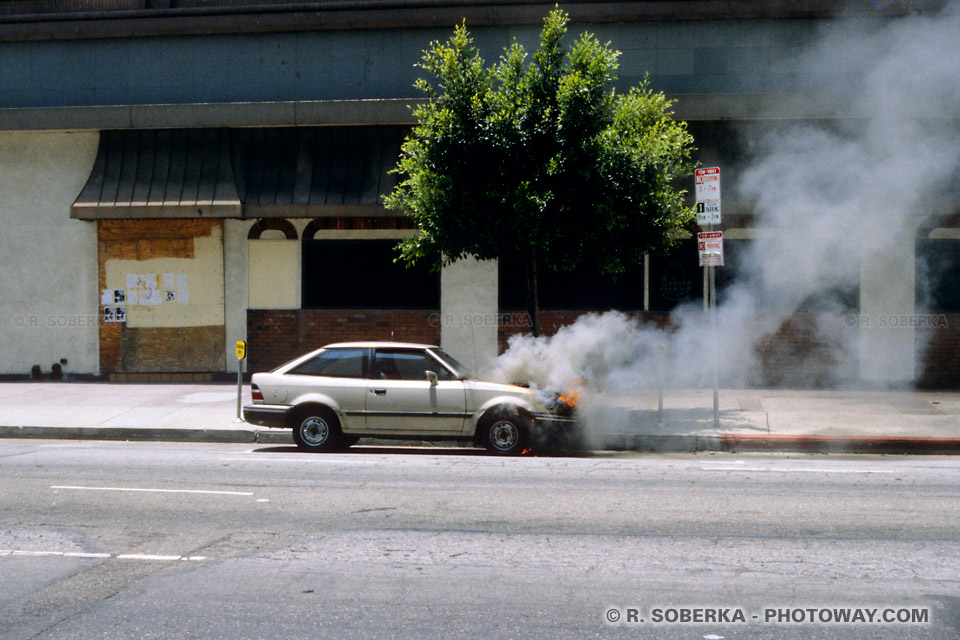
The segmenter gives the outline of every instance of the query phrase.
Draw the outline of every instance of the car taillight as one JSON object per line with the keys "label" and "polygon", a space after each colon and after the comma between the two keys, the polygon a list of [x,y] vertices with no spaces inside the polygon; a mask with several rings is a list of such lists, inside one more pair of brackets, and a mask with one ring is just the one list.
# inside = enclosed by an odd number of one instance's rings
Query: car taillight
{"label": "car taillight", "polygon": [[262,401],[263,397],[262,393],[257,385],[251,385],[251,389],[252,399]]}

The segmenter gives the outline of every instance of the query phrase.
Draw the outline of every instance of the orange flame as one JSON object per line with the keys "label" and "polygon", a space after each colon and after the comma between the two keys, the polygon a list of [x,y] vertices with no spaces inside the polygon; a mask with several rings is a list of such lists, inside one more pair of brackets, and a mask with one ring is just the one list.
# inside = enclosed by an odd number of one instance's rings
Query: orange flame
{"label": "orange flame", "polygon": [[558,399],[559,402],[570,407],[574,406],[579,402],[580,396],[580,391],[573,389],[569,389],[565,394],[561,394]]}
{"label": "orange flame", "polygon": [[584,385],[582,378],[574,381],[572,385],[562,394],[558,397],[558,402],[569,411],[573,409],[577,405],[580,400]]}

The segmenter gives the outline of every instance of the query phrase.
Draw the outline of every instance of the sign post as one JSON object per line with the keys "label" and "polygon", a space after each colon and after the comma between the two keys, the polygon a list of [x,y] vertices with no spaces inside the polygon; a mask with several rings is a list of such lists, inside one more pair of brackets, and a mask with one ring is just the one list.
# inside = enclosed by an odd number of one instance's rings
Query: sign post
{"label": "sign post", "polygon": [[715,231],[713,226],[721,223],[720,167],[700,168],[695,170],[695,189],[698,224],[708,228],[707,233],[698,233],[698,251],[700,259],[700,265],[708,270],[708,302],[713,348],[711,352],[713,375],[713,392],[714,428],[719,430],[719,395],[718,366],[716,354],[716,285],[715,266],[723,266],[723,245],[722,231]]}
{"label": "sign post", "polygon": [[237,398],[237,416],[235,422],[243,422],[242,413],[242,387],[243,363],[246,356],[246,341],[236,341],[236,354],[238,361],[238,375]]}

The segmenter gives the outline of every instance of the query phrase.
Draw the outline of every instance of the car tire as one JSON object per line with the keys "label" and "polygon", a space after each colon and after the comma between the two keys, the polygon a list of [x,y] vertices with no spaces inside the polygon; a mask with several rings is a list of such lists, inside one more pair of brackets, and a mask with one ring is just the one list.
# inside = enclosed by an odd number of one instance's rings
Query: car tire
{"label": "car tire", "polygon": [[293,438],[298,448],[305,451],[316,452],[333,450],[341,446],[341,434],[339,421],[333,412],[323,407],[311,407],[297,413],[293,423]]}
{"label": "car tire", "polygon": [[498,416],[486,421],[482,436],[482,444],[489,452],[499,455],[518,455],[524,450],[526,439],[525,431],[519,418],[511,416]]}

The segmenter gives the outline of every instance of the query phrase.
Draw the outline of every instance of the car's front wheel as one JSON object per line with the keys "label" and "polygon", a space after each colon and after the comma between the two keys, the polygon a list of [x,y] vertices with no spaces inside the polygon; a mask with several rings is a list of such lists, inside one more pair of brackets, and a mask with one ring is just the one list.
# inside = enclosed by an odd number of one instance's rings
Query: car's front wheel
{"label": "car's front wheel", "polygon": [[525,444],[524,432],[519,420],[513,417],[498,417],[489,421],[483,433],[483,444],[488,451],[502,455],[516,455],[523,451]]}
{"label": "car's front wheel", "polygon": [[293,425],[293,438],[297,446],[303,451],[326,451],[334,449],[340,446],[340,440],[341,436],[339,422],[336,417],[331,411],[321,408],[311,408],[298,413]]}

